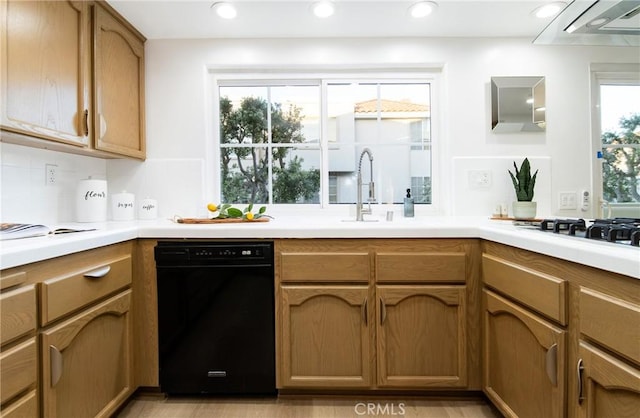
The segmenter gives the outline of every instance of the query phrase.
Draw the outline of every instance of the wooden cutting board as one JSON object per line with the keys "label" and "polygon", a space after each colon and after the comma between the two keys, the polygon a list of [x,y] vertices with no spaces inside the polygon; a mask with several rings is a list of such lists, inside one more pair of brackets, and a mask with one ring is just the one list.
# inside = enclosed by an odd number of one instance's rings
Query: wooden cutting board
{"label": "wooden cutting board", "polygon": [[190,224],[207,224],[230,223],[246,223],[265,222],[269,222],[269,217],[261,217],[261,218],[250,220],[239,218],[226,218],[222,219],[216,218],[211,219],[209,218],[177,218],[176,221],[177,223]]}

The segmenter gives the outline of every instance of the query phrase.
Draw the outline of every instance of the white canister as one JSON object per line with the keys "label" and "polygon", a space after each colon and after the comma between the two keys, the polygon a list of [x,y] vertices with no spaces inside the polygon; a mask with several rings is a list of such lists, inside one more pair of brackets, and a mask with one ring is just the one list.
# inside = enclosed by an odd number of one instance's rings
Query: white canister
{"label": "white canister", "polygon": [[157,218],[157,200],[149,198],[144,198],[146,199],[142,199],[138,205],[138,219],[143,220],[151,220]]}
{"label": "white canister", "polygon": [[107,181],[88,178],[79,182],[76,194],[76,216],[77,222],[105,222],[107,219]]}
{"label": "white canister", "polygon": [[112,196],[112,219],[115,221],[130,221],[135,219],[135,198],[134,194],[124,191],[121,193],[117,193]]}

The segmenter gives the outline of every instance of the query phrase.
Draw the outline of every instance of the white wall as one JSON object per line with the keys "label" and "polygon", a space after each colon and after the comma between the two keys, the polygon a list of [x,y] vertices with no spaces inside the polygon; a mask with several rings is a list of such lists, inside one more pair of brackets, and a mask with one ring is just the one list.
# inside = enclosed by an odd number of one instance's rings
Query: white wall
{"label": "white wall", "polygon": [[[202,204],[211,198],[214,170],[205,157],[212,151],[211,100],[208,67],[260,67],[276,70],[299,66],[337,67],[398,66],[441,67],[443,78],[441,143],[444,148],[439,161],[442,182],[438,185],[445,198],[444,211],[450,214],[490,215],[497,203],[510,201],[514,198],[506,170],[512,167],[511,161],[525,157],[541,162],[540,185],[536,190],[540,215],[575,216],[590,216],[576,211],[557,211],[557,196],[560,191],[577,191],[591,188],[589,64],[594,63],[639,63],[640,57],[635,47],[535,46],[527,39],[386,38],[382,39],[290,39],[202,40],[151,40],[146,43],[146,89],[147,161],[107,160],[106,165],[110,191],[128,190],[139,196],[158,198],[160,216],[194,216],[202,214]],[[542,75],[546,77],[547,97],[547,133],[493,134],[490,129],[490,76]],[[489,188],[470,191],[465,181],[468,169],[490,170],[493,181]]]}
{"label": "white wall", "polygon": [[[1,142],[0,147],[1,164],[0,169],[0,219],[4,222],[17,222],[54,224],[75,221],[76,190],[79,180],[88,178],[105,179],[107,174],[106,161],[102,159],[87,157],[41,149],[30,148]],[[54,185],[45,185],[45,167],[48,163],[56,166],[56,181]]]}

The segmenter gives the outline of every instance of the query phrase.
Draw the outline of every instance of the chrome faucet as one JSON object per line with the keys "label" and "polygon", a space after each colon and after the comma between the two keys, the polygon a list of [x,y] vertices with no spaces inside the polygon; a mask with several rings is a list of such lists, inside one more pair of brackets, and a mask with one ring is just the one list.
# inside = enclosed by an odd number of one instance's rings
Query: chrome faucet
{"label": "chrome faucet", "polygon": [[[356,221],[364,221],[363,214],[372,214],[371,203],[376,203],[375,196],[375,186],[373,180],[373,156],[371,150],[368,148],[364,148],[359,158],[359,162],[357,174],[357,193],[356,216]],[[370,165],[370,181],[368,185],[368,209],[363,209],[362,190],[362,162],[364,154],[368,154]]]}

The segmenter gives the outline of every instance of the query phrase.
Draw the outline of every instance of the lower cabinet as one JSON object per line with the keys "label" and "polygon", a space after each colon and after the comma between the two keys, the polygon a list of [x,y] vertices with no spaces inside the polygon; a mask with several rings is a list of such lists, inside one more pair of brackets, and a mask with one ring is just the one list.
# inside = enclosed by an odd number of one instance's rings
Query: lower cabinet
{"label": "lower cabinet", "polygon": [[281,286],[282,309],[281,324],[282,335],[281,366],[282,387],[369,387],[372,381],[371,364],[371,354],[372,328],[369,323],[368,286],[343,286],[324,285],[320,286]]}
{"label": "lower cabinet", "polygon": [[[580,338],[576,366],[571,374],[576,380],[577,394],[575,398],[571,395],[571,401],[576,407],[578,417],[584,418],[588,417],[637,418],[640,414],[640,332],[640,306],[632,300],[640,294],[636,291],[625,295],[620,294],[616,296],[584,286],[580,286],[578,296]],[[630,296],[627,301],[620,298]]]}
{"label": "lower cabinet", "polygon": [[527,310],[490,291],[484,290],[484,361],[483,368],[485,393],[494,404],[506,417],[557,418],[564,417],[566,413],[565,394],[566,381],[565,372],[565,344],[566,332]]}
{"label": "lower cabinet", "polygon": [[579,359],[577,368],[578,390],[578,416],[582,418],[600,418],[609,417],[613,418],[638,417],[640,410],[640,370],[636,369],[592,346],[582,341],[579,346]]}
{"label": "lower cabinet", "polygon": [[[461,389],[469,387],[469,328],[467,276],[472,283],[477,283],[472,254],[474,243],[460,240],[281,240],[276,242],[277,332],[278,388],[327,389]],[[475,375],[479,386],[479,364]],[[476,315],[479,324],[479,306]],[[479,334],[475,346],[479,345]]]}
{"label": "lower cabinet", "polygon": [[133,391],[130,303],[131,290],[127,290],[86,310],[67,320],[41,332],[41,348],[43,363],[42,383],[43,415],[49,418],[84,417],[93,417],[110,416],[114,411]]}
{"label": "lower cabinet", "polygon": [[466,335],[465,323],[466,319],[465,286],[395,285],[379,285],[375,287],[378,306],[376,316],[376,328],[378,387],[463,387],[467,386]]}

